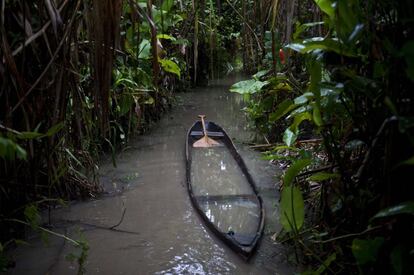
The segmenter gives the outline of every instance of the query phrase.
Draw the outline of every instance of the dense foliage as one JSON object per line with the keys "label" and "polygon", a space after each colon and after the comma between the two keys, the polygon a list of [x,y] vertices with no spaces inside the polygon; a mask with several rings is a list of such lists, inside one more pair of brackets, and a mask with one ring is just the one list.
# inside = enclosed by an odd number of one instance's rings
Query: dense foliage
{"label": "dense foliage", "polygon": [[[169,108],[175,91],[206,84],[208,80],[238,69],[254,74],[254,78],[234,84],[230,91],[243,93],[248,105],[246,111],[255,127],[273,143],[264,145],[265,157],[287,168],[281,186],[280,221],[284,229],[279,239],[292,241],[298,263],[315,273],[376,273],[413,274],[413,201],[414,192],[409,173],[414,162],[413,118],[414,44],[414,4],[408,0],[397,1],[319,0],[298,1],[294,0],[199,0],[99,0],[83,1],[53,0],[37,1],[3,0],[0,5],[0,199],[0,270],[8,267],[3,252],[17,243],[26,225],[45,233],[55,234],[40,223],[39,209],[59,204],[65,200],[96,195],[101,190],[96,173],[101,152],[109,152],[116,166],[115,152],[134,134],[145,131]],[[85,241],[67,239],[82,251],[78,259],[81,273],[88,249]]]}
{"label": "dense foliage", "polygon": [[260,130],[276,142],[283,140],[284,144],[272,147],[266,154],[267,159],[291,163],[283,178],[280,219],[285,231],[304,252],[302,260],[321,265],[311,273],[339,273],[360,272],[366,274],[409,274],[413,272],[413,210],[414,189],[411,183],[411,175],[414,151],[413,134],[413,53],[414,49],[413,32],[414,7],[410,1],[352,1],[314,0],[323,17],[321,21],[309,22],[308,5],[299,3],[295,11],[295,28],[291,39],[286,39],[281,48],[281,62],[286,52],[289,57],[288,63],[277,67],[268,66],[263,67],[274,71],[260,71],[253,79],[238,83],[232,87],[233,91],[245,94],[250,103],[246,110]]}
{"label": "dense foliage", "polygon": [[[160,0],[111,1],[107,0],[77,1],[58,0],[32,1],[7,0],[1,2],[0,93],[0,270],[9,265],[3,256],[4,251],[19,243],[27,225],[43,233],[54,234],[40,223],[40,209],[61,204],[66,200],[94,196],[99,193],[101,188],[96,174],[100,155],[104,152],[110,153],[116,166],[115,151],[126,144],[131,135],[145,131],[169,108],[175,90],[183,90],[192,85],[205,84],[208,79],[218,75],[223,71],[233,71],[232,55],[227,53],[228,48],[235,54],[237,47],[230,41],[238,39],[237,20],[227,19],[231,8],[218,2]],[[70,240],[74,245],[83,249],[78,260],[81,272],[88,246],[82,241]]]}

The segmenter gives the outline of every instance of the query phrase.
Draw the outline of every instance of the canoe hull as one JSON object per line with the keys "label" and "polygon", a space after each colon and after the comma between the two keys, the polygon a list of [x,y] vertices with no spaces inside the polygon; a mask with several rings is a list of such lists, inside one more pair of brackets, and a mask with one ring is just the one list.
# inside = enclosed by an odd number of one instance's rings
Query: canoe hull
{"label": "canoe hull", "polygon": [[[237,151],[232,141],[225,131],[219,126],[212,122],[207,122],[206,126],[209,137],[213,138],[218,141],[227,148],[234,160],[237,164],[251,189],[251,195],[236,195],[237,199],[235,200],[249,200],[258,208],[257,227],[253,235],[251,234],[248,238],[244,238],[236,232],[223,232],[207,215],[200,202],[200,197],[195,194],[192,181],[192,157],[193,143],[202,137],[202,127],[201,122],[198,121],[190,128],[187,134],[186,145],[186,169],[187,187],[191,201],[194,207],[204,221],[207,227],[218,237],[232,249],[246,260],[250,258],[254,252],[262,235],[264,224],[264,212],[263,203],[261,197],[258,195],[255,184],[243,160]],[[225,196],[203,196],[209,199],[216,201],[215,202]]]}

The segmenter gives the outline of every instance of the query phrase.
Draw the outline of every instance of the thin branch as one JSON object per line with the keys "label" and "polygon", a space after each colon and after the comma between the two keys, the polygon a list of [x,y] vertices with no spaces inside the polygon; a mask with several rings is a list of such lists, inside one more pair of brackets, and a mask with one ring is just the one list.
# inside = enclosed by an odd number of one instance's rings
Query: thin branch
{"label": "thin branch", "polygon": [[[62,238],[78,247],[79,244],[80,243],[70,238],[65,235],[55,232],[43,227],[39,226],[36,228],[40,229],[40,230],[55,236]],[[22,224],[27,226],[32,227],[29,223],[18,219],[5,219],[5,221],[14,222]]]}
{"label": "thin branch", "polygon": [[344,235],[343,235],[326,240],[320,241],[312,241],[310,242],[317,243],[322,243],[322,244],[331,242],[343,239],[360,236],[375,230],[379,229],[383,227],[384,226],[380,225],[378,226],[372,227],[365,230],[361,232],[357,233],[352,233]]}
{"label": "thin branch", "polygon": [[300,140],[296,141],[296,144],[313,143],[319,143],[323,141],[323,139],[319,138],[314,138],[316,139]]}
{"label": "thin branch", "polygon": [[276,143],[271,143],[269,144],[260,144],[250,145],[249,148],[254,149],[265,149],[273,147],[279,145]]}
{"label": "thin branch", "polygon": [[60,221],[73,224],[77,224],[86,226],[94,228],[103,230],[107,230],[117,232],[130,234],[137,235],[141,235],[139,234],[141,233],[127,230],[118,229],[110,227],[94,224],[83,222],[79,220],[60,220]]}
{"label": "thin branch", "polygon": [[15,130],[7,127],[1,124],[0,125],[0,130],[2,130],[10,132],[17,135],[21,135],[21,132]]}
{"label": "thin branch", "polygon": [[113,229],[117,227],[122,223],[126,212],[126,208],[124,208],[123,211],[120,221],[116,224],[110,227],[109,229]]}

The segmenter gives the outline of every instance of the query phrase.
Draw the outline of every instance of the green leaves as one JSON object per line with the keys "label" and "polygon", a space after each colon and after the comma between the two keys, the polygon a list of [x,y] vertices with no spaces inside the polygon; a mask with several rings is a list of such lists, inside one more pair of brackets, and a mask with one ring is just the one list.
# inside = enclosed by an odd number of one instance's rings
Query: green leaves
{"label": "green leaves", "polygon": [[176,38],[170,35],[166,34],[157,34],[157,38],[160,39],[164,39],[172,41],[176,41]]}
{"label": "green leaves", "polygon": [[291,186],[285,186],[283,190],[281,195],[280,210],[280,221],[285,231],[289,232],[293,231],[295,232],[299,230],[303,226],[304,220],[304,202],[301,191],[297,187]]}
{"label": "green leaves", "polygon": [[27,206],[26,206],[24,210],[24,215],[26,220],[30,225],[32,228],[36,230],[39,227],[41,218],[36,205],[32,204]]}
{"label": "green leaves", "polygon": [[17,137],[18,139],[27,140],[35,139],[44,137],[45,135],[43,133],[33,132],[20,132],[19,136],[18,134]]}
{"label": "green leaves", "polygon": [[121,85],[125,87],[132,88],[137,88],[138,86],[137,82],[129,78],[121,78],[117,79],[114,85],[116,87],[121,86]]}
{"label": "green leaves", "polygon": [[332,179],[336,179],[340,177],[340,175],[336,173],[318,172],[309,177],[308,180],[316,182],[320,182]]}
{"label": "green leaves", "polygon": [[297,133],[293,132],[289,126],[284,132],[283,137],[283,142],[289,147],[293,145],[297,138]]}
{"label": "green leaves", "polygon": [[359,2],[354,0],[341,1],[325,0],[314,0],[315,2],[324,13],[328,15],[329,19],[328,21],[335,30],[337,34],[343,41],[354,42],[356,37],[358,37],[361,32],[363,25],[358,23],[358,19],[361,12],[359,6]]}
{"label": "green leaves", "polygon": [[158,59],[159,62],[161,66],[165,71],[175,74],[179,77],[181,76],[181,71],[178,65],[173,61],[169,59]]}
{"label": "green leaves", "polygon": [[151,57],[151,44],[149,40],[147,39],[143,39],[140,44],[139,46],[139,50],[138,57],[140,59],[150,59]]}
{"label": "green leaves", "polygon": [[380,211],[374,216],[373,216],[371,220],[382,218],[390,217],[403,214],[414,215],[414,201],[407,201],[391,207],[384,209]]}
{"label": "green leaves", "polygon": [[58,133],[65,126],[64,122],[60,122],[49,129],[46,133],[30,132],[19,132],[11,134],[10,138],[0,137],[0,157],[6,160],[15,160],[16,157],[20,159],[26,160],[27,156],[26,150],[16,143],[15,139],[24,140],[29,140],[47,137],[50,137]]}
{"label": "green leaves", "polygon": [[293,182],[298,173],[311,163],[311,159],[300,159],[296,161],[287,169],[283,178],[284,186],[281,196],[280,209],[280,221],[284,229],[288,232],[294,231],[296,234],[299,229],[300,230],[303,225],[304,221],[304,202],[302,194],[299,188],[292,185]]}
{"label": "green leaves", "polygon": [[253,74],[253,79],[258,80],[256,81],[260,81],[260,78],[264,76],[269,73],[269,70],[260,70],[262,71],[258,71],[254,76]]}
{"label": "green leaves", "polygon": [[290,186],[292,183],[294,179],[299,173],[302,170],[306,167],[311,164],[311,160],[309,159],[299,159],[290,166],[286,171],[284,177],[284,185],[286,186]]}
{"label": "green leaves", "polygon": [[378,252],[384,242],[384,238],[380,237],[377,237],[373,239],[354,239],[352,243],[352,252],[357,261],[359,265],[364,265],[371,262],[375,262],[377,259]]}
{"label": "green leaves", "polygon": [[296,104],[290,99],[286,99],[280,103],[277,108],[276,111],[269,115],[269,122],[275,122],[288,113],[296,107]]}
{"label": "green leaves", "polygon": [[321,21],[323,22],[316,22],[301,24],[298,22],[297,21],[295,31],[293,34],[293,41],[296,41],[303,32],[312,27],[313,27],[325,24],[325,22]]}
{"label": "green leaves", "polygon": [[60,131],[64,127],[64,123],[62,122],[59,123],[53,126],[46,132],[45,136],[49,137],[54,135]]}
{"label": "green leaves", "polygon": [[173,6],[174,5],[174,1],[172,0],[164,0],[160,3],[162,3],[161,8],[164,11],[169,12]]}
{"label": "green leaves", "polygon": [[269,82],[267,81],[261,81],[253,79],[242,81],[236,83],[230,87],[230,92],[233,92],[241,94],[253,94],[258,92],[265,86],[269,84]]}
{"label": "green leaves", "polygon": [[312,115],[313,121],[318,127],[323,125],[322,117],[320,111],[320,109],[316,103],[313,103],[312,105],[313,113]]}
{"label": "green leaves", "polygon": [[26,159],[27,157],[27,153],[25,149],[24,149],[12,140],[7,138],[4,138],[0,136],[0,157],[1,157],[6,160],[14,160],[16,157],[20,159]]}
{"label": "green leaves", "polygon": [[328,38],[317,37],[313,38],[304,40],[300,43],[292,43],[287,45],[286,47],[298,52],[303,53],[309,53],[315,50],[320,50],[325,51],[332,52],[349,57],[357,57],[357,53],[351,48],[347,45],[334,38]]}
{"label": "green leaves", "polygon": [[50,137],[56,134],[61,130],[63,129],[65,125],[64,122],[60,122],[50,128],[46,133],[32,132],[21,132],[16,136],[18,139],[27,140],[35,139],[39,138]]}
{"label": "green leaves", "polygon": [[413,156],[409,158],[404,161],[400,162],[402,163],[397,164],[397,165],[396,167],[404,165],[414,165],[414,156]]}
{"label": "green leaves", "polygon": [[323,12],[327,14],[330,18],[333,18],[335,15],[335,11],[333,5],[333,1],[329,0],[314,0],[315,2]]}
{"label": "green leaves", "polygon": [[132,95],[127,93],[123,93],[118,103],[119,111],[119,115],[121,116],[125,115],[131,110],[132,106],[134,103],[134,99]]}

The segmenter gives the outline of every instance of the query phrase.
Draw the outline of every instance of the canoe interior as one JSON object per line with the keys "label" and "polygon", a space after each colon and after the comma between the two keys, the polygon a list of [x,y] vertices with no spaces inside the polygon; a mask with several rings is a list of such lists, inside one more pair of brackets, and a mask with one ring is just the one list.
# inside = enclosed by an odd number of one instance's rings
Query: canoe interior
{"label": "canoe interior", "polygon": [[206,222],[206,225],[232,248],[246,259],[250,257],[262,233],[264,220],[264,213],[261,200],[256,191],[254,183],[244,163],[227,134],[221,127],[211,122],[206,123],[207,132],[210,137],[221,143],[222,146],[207,148],[193,148],[192,144],[203,136],[201,122],[196,122],[190,129],[187,136],[186,152],[187,158],[187,183],[191,199],[195,207]]}

